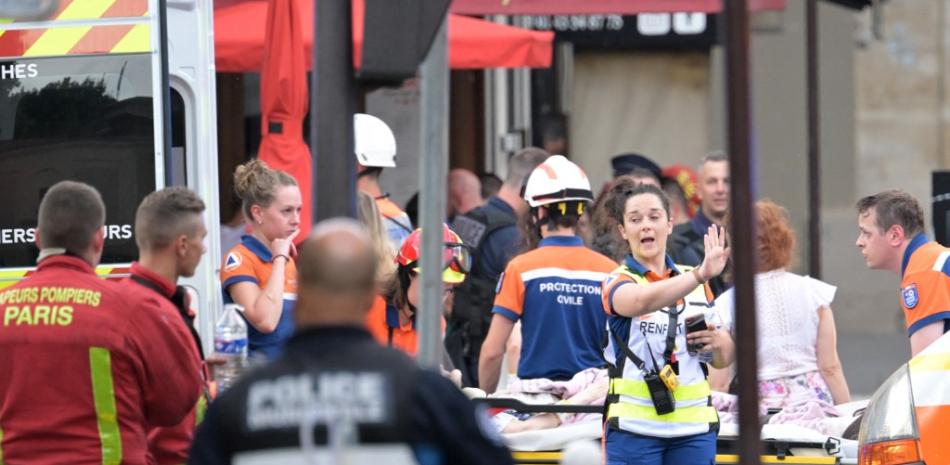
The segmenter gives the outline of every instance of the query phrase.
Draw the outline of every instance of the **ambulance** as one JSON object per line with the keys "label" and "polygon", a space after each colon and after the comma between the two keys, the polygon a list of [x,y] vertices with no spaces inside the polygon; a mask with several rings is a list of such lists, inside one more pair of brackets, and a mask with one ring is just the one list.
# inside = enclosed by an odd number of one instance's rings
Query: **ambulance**
{"label": "ambulance", "polygon": [[216,275],[219,253],[218,183],[212,9],[210,0],[61,0],[51,16],[41,21],[0,20],[0,196],[0,289],[13,284],[34,270],[38,250],[34,242],[38,205],[48,187],[64,179],[87,182],[101,191],[107,210],[104,250],[98,272],[102,277],[117,279],[126,275],[137,254],[133,227],[136,208],[145,195],[164,186],[184,185],[198,192],[206,204],[207,252],[194,277],[182,281],[192,295],[192,307],[198,312],[197,325],[208,353],[211,349],[214,313],[221,305],[220,286]]}
{"label": "ambulance", "polygon": [[873,396],[864,414],[859,435],[859,465],[940,464],[950,464],[950,333],[947,333],[894,372]]}

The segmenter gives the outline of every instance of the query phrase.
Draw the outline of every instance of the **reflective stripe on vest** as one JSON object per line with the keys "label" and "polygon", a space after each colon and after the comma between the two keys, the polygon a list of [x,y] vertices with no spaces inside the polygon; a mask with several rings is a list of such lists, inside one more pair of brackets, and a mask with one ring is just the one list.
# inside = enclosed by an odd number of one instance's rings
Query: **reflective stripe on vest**
{"label": "reflective stripe on vest", "polygon": [[[708,432],[711,424],[718,422],[718,416],[710,401],[711,389],[699,363],[693,358],[686,355],[685,350],[678,348],[675,353],[680,360],[679,364],[681,385],[673,393],[676,408],[673,412],[663,415],[657,414],[642,374],[632,361],[624,360],[622,377],[610,379],[609,392],[616,400],[609,405],[607,411],[607,420],[614,420],[620,429],[640,434],[662,437],[675,437]],[[638,352],[646,342],[645,335],[636,327],[642,320],[632,318],[630,333],[626,342],[631,350],[641,358],[645,355]],[[698,285],[682,299],[686,311],[691,307],[696,308],[701,301],[703,309],[707,308],[706,286]],[[621,267],[618,271],[629,277],[638,285],[644,285],[650,282],[646,277],[629,271],[626,267]],[[691,267],[676,265],[680,273],[689,273]],[[677,344],[685,347],[685,336],[680,332]],[[653,315],[651,321],[663,324],[666,319]]]}
{"label": "reflective stripe on vest", "polygon": [[944,343],[940,346],[934,344],[913,358],[908,364],[915,407],[950,407],[950,343]]}
{"label": "reflective stripe on vest", "polygon": [[204,395],[200,395],[196,407],[195,426],[199,426],[203,422],[207,409],[207,397]]}
{"label": "reflective stripe on vest", "polygon": [[608,408],[608,418],[646,420],[651,422],[674,423],[700,423],[704,424],[715,423],[718,421],[718,414],[712,406],[678,407],[673,412],[663,415],[657,415],[654,405],[638,405],[627,403],[613,403]]}
{"label": "reflective stripe on vest", "polygon": [[122,442],[118,424],[114,386],[111,368],[111,354],[106,348],[92,347],[89,351],[92,387],[101,445],[102,465],[119,465],[122,460]]}
{"label": "reflective stripe on vest", "polygon": [[916,424],[915,428],[918,432],[922,462],[931,463],[950,463],[950,444],[947,440],[946,425],[950,424],[950,337],[944,336],[931,343],[926,349],[910,360],[908,366]]}
{"label": "reflective stripe on vest", "polygon": [[[614,378],[610,380],[609,394],[618,394],[643,399],[650,399],[649,390],[645,381]],[[673,393],[674,399],[678,402],[692,401],[704,399],[711,395],[711,387],[707,381],[687,385],[680,385]]]}

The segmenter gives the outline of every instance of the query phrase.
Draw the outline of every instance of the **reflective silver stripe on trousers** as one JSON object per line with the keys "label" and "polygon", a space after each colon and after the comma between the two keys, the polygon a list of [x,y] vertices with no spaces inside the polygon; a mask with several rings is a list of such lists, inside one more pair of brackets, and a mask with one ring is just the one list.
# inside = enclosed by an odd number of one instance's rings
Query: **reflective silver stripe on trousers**
{"label": "reflective silver stripe on trousers", "polygon": [[[284,448],[240,453],[235,455],[232,461],[234,465],[335,465],[335,453],[328,447],[317,447],[315,456],[306,457],[300,448]],[[410,447],[404,444],[381,444],[379,445],[362,445],[354,447],[348,447],[344,453],[346,463],[355,464],[418,465]],[[316,461],[307,459],[316,457]]]}

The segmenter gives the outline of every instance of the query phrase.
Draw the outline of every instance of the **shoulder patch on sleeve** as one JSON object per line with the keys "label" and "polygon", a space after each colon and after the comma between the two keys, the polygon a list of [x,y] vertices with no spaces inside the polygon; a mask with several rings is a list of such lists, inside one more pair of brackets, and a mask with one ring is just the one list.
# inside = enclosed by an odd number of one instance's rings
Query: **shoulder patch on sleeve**
{"label": "shoulder patch on sleeve", "polygon": [[902,299],[905,307],[909,309],[913,309],[919,302],[919,295],[916,283],[911,283],[911,284],[902,288],[901,291]]}
{"label": "shoulder patch on sleeve", "polygon": [[231,271],[239,267],[242,263],[242,259],[240,255],[234,252],[230,252],[227,257],[225,262],[224,271]]}

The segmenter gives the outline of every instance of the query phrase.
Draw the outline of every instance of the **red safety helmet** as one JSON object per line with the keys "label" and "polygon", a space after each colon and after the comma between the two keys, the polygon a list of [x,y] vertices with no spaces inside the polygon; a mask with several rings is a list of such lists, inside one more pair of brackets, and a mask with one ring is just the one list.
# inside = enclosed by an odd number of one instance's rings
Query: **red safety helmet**
{"label": "red safety helmet", "polygon": [[[443,223],[443,263],[442,280],[446,283],[454,284],[463,282],[467,273],[471,271],[471,254],[469,248],[464,244],[459,236]],[[421,229],[415,229],[404,241],[395,259],[400,266],[412,266],[413,272],[419,272],[418,260],[421,254],[422,233]]]}
{"label": "red safety helmet", "polygon": [[662,177],[676,182],[682,190],[687,203],[688,214],[692,218],[700,208],[701,202],[698,191],[697,173],[685,165],[676,164],[662,169]]}

